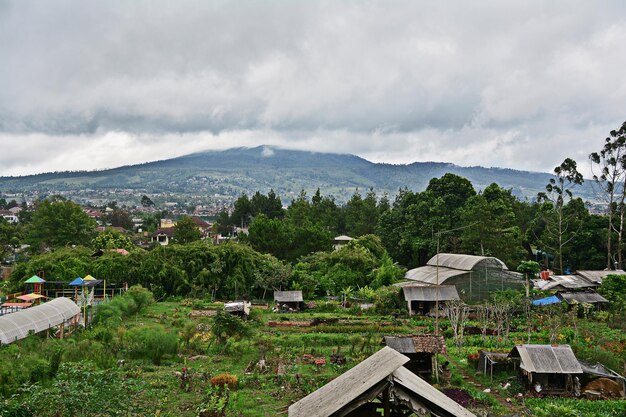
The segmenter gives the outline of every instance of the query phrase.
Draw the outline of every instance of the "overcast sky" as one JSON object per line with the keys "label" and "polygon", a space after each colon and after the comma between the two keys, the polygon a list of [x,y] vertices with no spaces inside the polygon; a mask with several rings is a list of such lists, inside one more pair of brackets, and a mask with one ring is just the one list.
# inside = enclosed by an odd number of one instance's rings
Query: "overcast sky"
{"label": "overcast sky", "polygon": [[295,149],[356,154],[375,162],[449,161],[460,165],[496,166],[548,172],[566,157],[573,157],[588,174],[588,154],[602,147],[603,139],[626,120],[626,2],[622,1],[323,1],[0,1],[0,175],[18,175],[48,171],[103,168],[167,158],[202,150],[266,144]]}

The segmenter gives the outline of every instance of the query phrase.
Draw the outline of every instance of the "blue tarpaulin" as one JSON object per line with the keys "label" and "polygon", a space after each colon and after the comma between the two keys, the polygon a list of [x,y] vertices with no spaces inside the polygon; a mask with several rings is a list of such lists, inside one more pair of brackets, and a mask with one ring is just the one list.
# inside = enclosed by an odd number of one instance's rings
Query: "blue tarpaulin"
{"label": "blue tarpaulin", "polygon": [[560,299],[555,295],[541,299],[535,300],[531,303],[534,305],[548,305],[562,302],[562,300]]}

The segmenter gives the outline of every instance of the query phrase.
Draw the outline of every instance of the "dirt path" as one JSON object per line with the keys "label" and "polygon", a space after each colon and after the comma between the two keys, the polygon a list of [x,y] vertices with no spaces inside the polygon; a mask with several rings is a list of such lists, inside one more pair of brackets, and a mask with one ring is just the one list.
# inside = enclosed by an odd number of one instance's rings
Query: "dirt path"
{"label": "dirt path", "polygon": [[511,403],[506,401],[506,398],[499,394],[499,390],[497,391],[490,387],[484,385],[471,373],[466,370],[465,367],[449,355],[444,355],[449,362],[460,372],[462,376],[465,381],[473,386],[480,391],[483,391],[488,388],[491,388],[491,392],[489,394],[493,396],[499,403],[507,409],[512,412],[518,411],[516,407]]}

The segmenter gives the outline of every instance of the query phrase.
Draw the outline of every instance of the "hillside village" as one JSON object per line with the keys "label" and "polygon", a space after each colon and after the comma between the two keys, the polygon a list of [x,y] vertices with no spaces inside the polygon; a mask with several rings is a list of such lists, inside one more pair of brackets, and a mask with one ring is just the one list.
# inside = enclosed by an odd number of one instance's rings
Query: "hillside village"
{"label": "hillside village", "polygon": [[[27,203],[1,198],[2,277],[0,313],[0,358],[13,366],[0,369],[0,415],[76,415],[78,405],[53,399],[74,385],[89,393],[80,401],[86,415],[259,416],[287,414],[291,416],[421,416],[552,415],[621,416],[626,410],[625,392],[626,352],[626,272],[622,271],[621,234],[607,236],[610,217],[591,213],[576,193],[576,165],[565,161],[538,200],[529,204],[494,183],[478,193],[469,180],[451,173],[431,180],[424,192],[400,191],[394,202],[370,189],[364,195],[357,189],[344,205],[318,190],[310,197],[304,190],[286,206],[276,192],[243,194],[229,207],[183,207],[165,203],[158,205],[145,193],[137,206],[120,206],[114,200],[100,206],[81,206],[59,195]],[[575,225],[555,234],[559,222]]]}

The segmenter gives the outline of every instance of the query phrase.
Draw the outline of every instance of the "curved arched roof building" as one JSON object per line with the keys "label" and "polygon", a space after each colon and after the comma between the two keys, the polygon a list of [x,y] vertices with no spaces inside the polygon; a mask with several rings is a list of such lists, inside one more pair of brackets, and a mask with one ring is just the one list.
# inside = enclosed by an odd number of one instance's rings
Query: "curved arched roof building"
{"label": "curved arched roof building", "polygon": [[480,300],[488,298],[490,292],[507,289],[519,289],[523,288],[524,283],[522,274],[508,270],[507,266],[500,260],[494,257],[444,253],[441,253],[432,257],[425,266],[412,269],[405,274],[405,279],[428,285],[454,285],[463,300]]}

